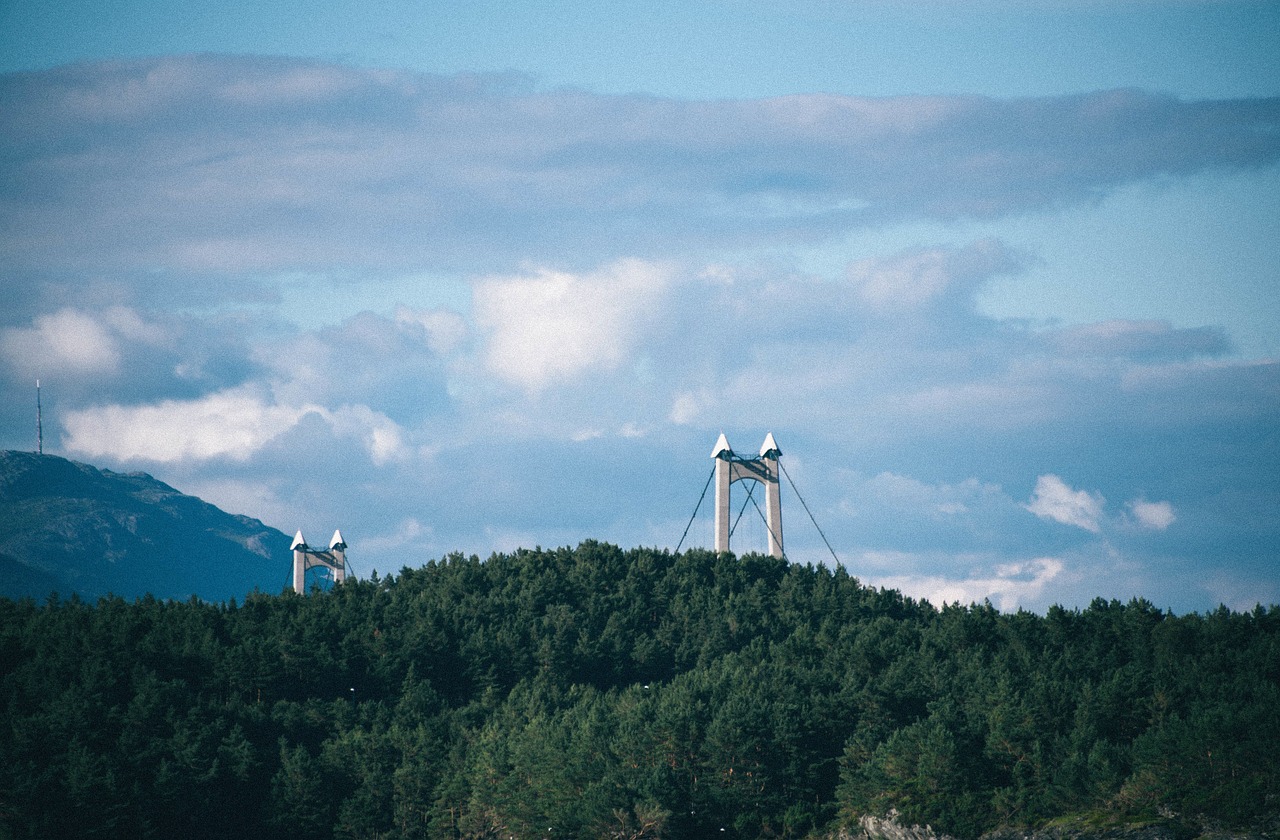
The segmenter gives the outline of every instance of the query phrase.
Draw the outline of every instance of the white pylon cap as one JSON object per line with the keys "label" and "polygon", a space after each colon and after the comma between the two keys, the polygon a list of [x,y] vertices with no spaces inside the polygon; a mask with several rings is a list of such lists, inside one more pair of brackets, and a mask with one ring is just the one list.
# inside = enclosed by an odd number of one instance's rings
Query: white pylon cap
{"label": "white pylon cap", "polygon": [[769,431],[759,453],[760,457],[768,457],[771,452],[776,456],[780,456],[782,454],[771,432]]}
{"label": "white pylon cap", "polygon": [[305,549],[307,546],[305,539],[300,529],[299,529],[296,534],[290,547],[290,550],[295,550],[301,547]]}
{"label": "white pylon cap", "polygon": [[722,453],[726,453],[732,456],[732,451],[724,433],[721,432],[711,455],[713,459],[721,457]]}
{"label": "white pylon cap", "polygon": [[345,548],[346,544],[339,530],[335,529],[335,531],[329,545],[329,549],[331,550],[335,548]]}

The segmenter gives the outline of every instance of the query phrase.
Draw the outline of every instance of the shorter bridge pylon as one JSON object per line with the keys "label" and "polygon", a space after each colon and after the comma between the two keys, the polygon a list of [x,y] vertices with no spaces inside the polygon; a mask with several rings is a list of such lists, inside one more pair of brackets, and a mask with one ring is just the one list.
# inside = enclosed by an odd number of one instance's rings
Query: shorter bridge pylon
{"label": "shorter bridge pylon", "polygon": [[345,581],[346,571],[345,550],[347,546],[339,530],[335,530],[327,551],[309,548],[300,529],[296,534],[291,547],[293,554],[293,590],[299,594],[305,594],[305,576],[308,569],[319,567],[331,570],[334,583],[339,585]]}

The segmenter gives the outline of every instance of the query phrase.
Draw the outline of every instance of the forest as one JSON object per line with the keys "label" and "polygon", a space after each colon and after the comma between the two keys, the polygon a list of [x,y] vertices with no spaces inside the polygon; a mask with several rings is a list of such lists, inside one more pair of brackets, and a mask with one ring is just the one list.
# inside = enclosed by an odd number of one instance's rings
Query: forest
{"label": "forest", "polygon": [[1002,614],[988,604],[937,606],[864,585],[841,569],[799,565],[768,557],[618,547],[589,541],[575,548],[521,550],[482,559],[461,554],[307,595],[254,593],[242,602],[0,599],[0,837],[579,838],[828,838],[865,815],[889,815],[963,839],[1002,828],[1056,824],[1134,825],[1198,814],[1230,828],[1277,824],[1280,800],[1280,607],[1174,616],[1144,601],[1094,601],[1088,608]]}

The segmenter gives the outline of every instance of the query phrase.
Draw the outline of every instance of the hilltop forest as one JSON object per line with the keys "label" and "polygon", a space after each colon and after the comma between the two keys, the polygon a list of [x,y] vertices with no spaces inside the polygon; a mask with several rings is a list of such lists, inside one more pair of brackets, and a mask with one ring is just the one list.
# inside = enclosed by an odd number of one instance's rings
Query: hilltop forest
{"label": "hilltop forest", "polygon": [[830,837],[864,815],[888,815],[962,838],[1070,818],[1104,826],[1203,815],[1227,826],[1273,825],[1280,803],[1280,607],[1175,616],[1142,602],[1095,601],[1088,609],[1004,614],[987,605],[936,607],[862,584],[844,572],[758,556],[632,549],[588,542],[574,549],[526,550],[480,558],[458,556],[305,596],[254,594],[241,603],[0,599],[0,837],[579,838]]}

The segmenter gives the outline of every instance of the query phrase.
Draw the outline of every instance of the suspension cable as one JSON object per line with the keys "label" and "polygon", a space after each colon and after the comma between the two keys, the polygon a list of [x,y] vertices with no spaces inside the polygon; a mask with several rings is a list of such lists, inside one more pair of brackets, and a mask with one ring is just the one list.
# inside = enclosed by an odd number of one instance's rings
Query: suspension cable
{"label": "suspension cable", "polygon": [[714,464],[712,470],[703,489],[697,504],[693,513],[676,548],[677,555],[695,519],[716,471]]}
{"label": "suspension cable", "polygon": [[[782,547],[782,541],[769,525],[768,518],[764,511],[762,511],[758,503],[753,501],[753,503],[760,518],[765,527],[766,531],[778,543],[780,550]],[[782,559],[786,560],[785,549],[782,552]]]}
{"label": "suspension cable", "polygon": [[838,565],[840,564],[839,559],[831,545],[793,482],[779,458],[778,463],[792,490],[800,501],[806,512]]}
{"label": "suspension cable", "polygon": [[747,504],[753,500],[752,498],[757,482],[751,482],[751,485],[748,489],[748,494],[741,507],[738,515],[735,519],[730,529],[729,533],[730,539],[736,530],[738,524],[745,511]]}

